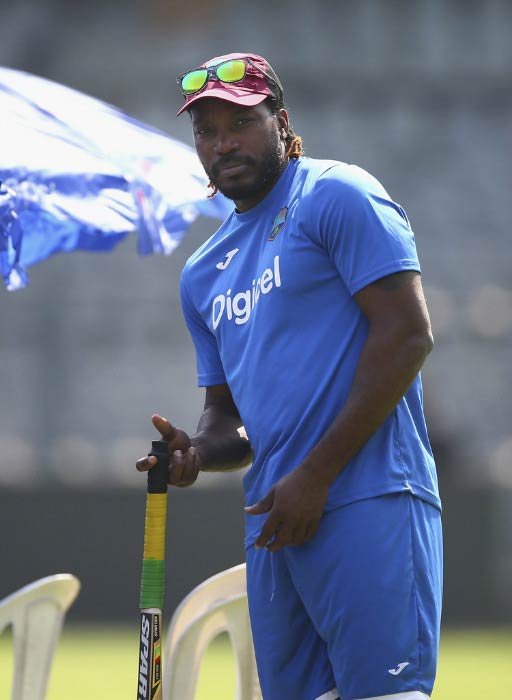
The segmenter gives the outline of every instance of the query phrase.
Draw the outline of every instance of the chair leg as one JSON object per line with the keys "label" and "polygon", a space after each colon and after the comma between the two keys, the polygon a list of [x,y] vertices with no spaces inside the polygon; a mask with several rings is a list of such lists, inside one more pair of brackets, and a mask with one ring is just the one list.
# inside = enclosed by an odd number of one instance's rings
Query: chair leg
{"label": "chair leg", "polygon": [[65,613],[78,594],[80,583],[73,575],[61,574],[42,579],[26,586],[0,602],[0,631],[9,624],[12,628],[12,634],[14,651],[13,656],[13,683],[11,700],[44,700],[54,654],[60,634]]}

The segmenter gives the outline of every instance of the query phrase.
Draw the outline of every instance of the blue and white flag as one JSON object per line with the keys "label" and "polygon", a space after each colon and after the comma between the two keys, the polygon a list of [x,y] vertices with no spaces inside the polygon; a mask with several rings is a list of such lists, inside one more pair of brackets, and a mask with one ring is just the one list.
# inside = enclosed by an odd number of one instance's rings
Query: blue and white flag
{"label": "blue and white flag", "polygon": [[15,70],[0,67],[0,271],[9,290],[23,287],[27,282],[26,268],[56,253],[76,250],[109,251],[130,232],[138,233],[138,253],[171,253],[179,243],[191,222],[200,214],[224,220],[234,205],[219,193],[212,199],[207,199],[207,179],[197,156],[192,148],[94,98],[48,80]]}

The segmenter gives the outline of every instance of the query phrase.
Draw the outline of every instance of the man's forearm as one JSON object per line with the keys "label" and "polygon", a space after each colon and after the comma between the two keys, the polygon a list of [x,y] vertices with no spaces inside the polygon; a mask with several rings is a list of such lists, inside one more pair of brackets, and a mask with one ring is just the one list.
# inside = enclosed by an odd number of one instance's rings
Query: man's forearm
{"label": "man's forearm", "polygon": [[196,450],[200,460],[200,471],[231,471],[240,469],[250,464],[252,460],[252,448],[241,423],[239,416],[231,412],[223,411],[218,405],[207,406],[200,419],[197,433],[191,437],[191,444]]}
{"label": "man's forearm", "polygon": [[394,409],[404,395],[420,369],[431,348],[431,337],[424,334],[414,335],[405,339],[390,334],[378,333],[369,336],[361,354],[350,392],[343,407],[332,425],[306,458],[304,465],[315,470],[320,479],[326,479],[330,485],[348,463],[386,419]]}

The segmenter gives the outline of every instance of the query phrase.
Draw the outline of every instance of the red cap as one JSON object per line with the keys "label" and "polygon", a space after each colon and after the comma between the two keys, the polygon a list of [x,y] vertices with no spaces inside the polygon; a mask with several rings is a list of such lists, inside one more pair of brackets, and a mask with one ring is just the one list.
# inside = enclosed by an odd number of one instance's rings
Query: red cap
{"label": "red cap", "polygon": [[217,80],[210,80],[205,87],[199,92],[186,97],[185,103],[177,113],[177,117],[198,100],[206,98],[217,98],[245,106],[254,106],[262,102],[269,97],[274,97],[281,108],[283,104],[283,89],[275,72],[267,61],[263,57],[248,53],[232,53],[227,55],[216,57],[202,64],[197,68],[202,68],[214,66],[222,62],[233,59],[248,58],[252,63],[248,63],[245,76],[240,82],[227,84]]}

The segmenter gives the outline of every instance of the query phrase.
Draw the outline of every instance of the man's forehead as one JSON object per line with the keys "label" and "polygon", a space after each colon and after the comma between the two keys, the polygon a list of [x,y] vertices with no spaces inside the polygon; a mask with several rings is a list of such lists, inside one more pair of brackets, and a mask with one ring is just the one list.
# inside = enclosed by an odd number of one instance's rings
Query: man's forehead
{"label": "man's forehead", "polygon": [[200,100],[188,109],[193,121],[199,119],[211,114],[225,112],[232,114],[237,114],[259,112],[263,109],[267,109],[264,102],[254,106],[246,106],[224,100],[217,98],[205,98]]}

